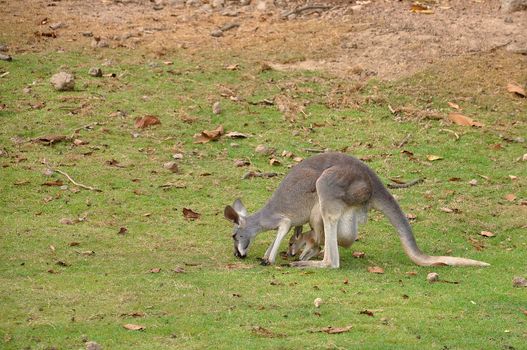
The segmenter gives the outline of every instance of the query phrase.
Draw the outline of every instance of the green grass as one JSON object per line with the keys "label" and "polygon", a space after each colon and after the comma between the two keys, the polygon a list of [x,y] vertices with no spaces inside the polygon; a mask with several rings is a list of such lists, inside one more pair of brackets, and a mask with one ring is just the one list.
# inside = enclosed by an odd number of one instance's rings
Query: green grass
{"label": "green grass", "polygon": [[[82,53],[25,54],[10,63],[0,62],[0,70],[11,73],[1,79],[0,101],[8,106],[0,112],[0,147],[7,155],[0,158],[0,349],[83,349],[83,338],[96,341],[106,349],[200,349],[204,348],[345,349],[522,349],[527,341],[526,288],[512,288],[512,277],[527,275],[525,260],[527,236],[525,228],[526,207],[519,202],[527,197],[525,164],[515,160],[525,153],[525,143],[506,142],[499,134],[511,137],[527,135],[526,101],[494,89],[469,77],[462,78],[463,66],[445,64],[394,83],[372,82],[357,90],[352,82],[318,73],[263,72],[239,58],[240,70],[224,70],[228,62],[172,56],[173,65],[132,56],[127,51],[116,51],[102,58]],[[342,150],[369,160],[382,178],[427,179],[422,184],[403,190],[393,190],[405,211],[418,216],[413,225],[419,245],[429,254],[449,254],[487,261],[493,265],[487,269],[414,266],[403,253],[394,231],[378,213],[360,231],[361,239],[352,249],[366,252],[366,259],[353,259],[349,250],[341,250],[340,270],[297,270],[283,265],[260,267],[258,262],[275,233],[261,233],[245,261],[233,258],[230,225],[223,218],[223,207],[240,196],[251,212],[262,206],[295,161],[279,156],[284,149],[308,158],[307,148]],[[447,114],[446,102],[462,97],[464,112],[487,125],[480,129],[455,126],[436,120],[396,120],[386,105],[436,109]],[[293,123],[286,122],[276,106],[251,104],[281,94],[306,107]],[[232,140],[225,138],[202,145],[193,143],[194,134],[221,124],[228,130],[251,134],[248,139]],[[49,134],[71,135],[77,129],[95,122],[100,123],[73,135],[89,144],[75,147],[70,141],[48,146],[32,142],[14,143]],[[77,75],[75,92],[54,92],[47,80],[62,67]],[[283,166],[271,167],[267,157],[253,152],[258,143],[274,147]],[[100,188],[103,192],[87,191],[71,184],[61,174],[43,175],[48,166],[65,171],[80,183]],[[147,114],[157,115],[163,124],[143,130],[134,129],[134,119]],[[108,58],[114,63],[102,69],[118,77],[92,78],[86,73],[91,66],[99,66]],[[279,172],[277,178],[240,180],[249,169]],[[179,174],[173,174],[162,167],[177,152],[184,152]],[[347,102],[329,109],[338,84],[351,93]],[[318,332],[324,327],[354,326],[348,333],[332,335]],[[443,281],[460,282],[428,284],[426,274],[436,270]],[[197,221],[187,221],[181,212],[188,207],[202,215]],[[233,159],[250,159],[249,168],[235,168]],[[143,325],[144,331],[127,331],[122,326],[128,323]],[[213,116],[210,105],[219,100],[224,112]],[[65,188],[41,186],[50,180],[63,180]],[[367,266],[383,266],[385,275],[370,274]],[[472,58],[484,72],[488,57]],[[61,219],[87,218],[72,225],[60,224]],[[483,229],[497,234],[488,240],[478,235]],[[396,147],[407,134],[413,135],[403,148]],[[458,208],[459,213],[442,213],[441,207]],[[318,310],[312,304],[317,296],[325,301]],[[470,241],[479,241],[486,247],[478,252]],[[502,198],[511,192],[518,197],[513,203]],[[429,154],[442,156],[442,160],[427,162]],[[30,105],[43,101],[46,107],[33,110]],[[404,149],[413,152],[415,161],[400,152]],[[170,182],[185,186],[168,188],[159,187]],[[239,97],[239,102],[229,99],[229,90]],[[123,168],[106,164],[114,158]],[[365,309],[373,311],[373,317],[359,313]],[[117,234],[122,226],[129,230],[123,235]],[[457,79],[444,78],[445,70]],[[179,265],[186,273],[172,272]],[[515,79],[527,79],[521,71]],[[29,95],[21,90],[31,85]],[[478,186],[467,184],[477,178]],[[125,111],[124,117],[111,113]]]}

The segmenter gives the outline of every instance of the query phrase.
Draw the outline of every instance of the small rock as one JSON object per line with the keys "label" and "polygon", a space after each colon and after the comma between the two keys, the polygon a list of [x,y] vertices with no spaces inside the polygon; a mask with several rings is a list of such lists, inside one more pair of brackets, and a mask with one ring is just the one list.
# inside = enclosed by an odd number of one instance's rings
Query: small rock
{"label": "small rock", "polygon": [[50,81],[56,90],[61,91],[69,91],[74,90],[75,80],[73,75],[69,73],[63,72],[59,72],[51,77]]}
{"label": "small rock", "polygon": [[4,54],[0,54],[0,60],[7,61],[12,61],[12,57],[9,55]]}
{"label": "small rock", "polygon": [[56,23],[54,23],[49,25],[49,28],[53,30],[55,30],[65,27],[64,23],[60,22]]}
{"label": "small rock", "polygon": [[55,173],[54,172],[52,169],[48,168],[46,168],[43,172],[44,175],[47,176],[51,176]]}
{"label": "small rock", "polygon": [[439,275],[437,273],[433,272],[427,275],[427,281],[431,283],[436,282],[439,280]]}
{"label": "small rock", "polygon": [[219,29],[215,29],[217,30],[214,30],[209,34],[213,37],[222,37],[223,35],[223,31]]}
{"label": "small rock", "polygon": [[212,107],[213,114],[216,114],[217,115],[221,113],[221,106],[219,101],[218,101],[214,103]]}
{"label": "small rock", "polygon": [[89,341],[85,343],[86,347],[86,350],[102,350],[102,346],[97,343],[93,341]]}
{"label": "small rock", "polygon": [[24,87],[22,90],[23,93],[26,94],[30,94],[32,92],[31,87]]}
{"label": "small rock", "polygon": [[83,31],[85,32],[81,32],[82,36],[87,37],[93,37],[93,33],[90,31]]}
{"label": "small rock", "polygon": [[103,75],[103,73],[101,69],[97,67],[92,67],[94,68],[90,68],[88,73],[90,76],[97,77],[102,77]]}
{"label": "small rock", "polygon": [[251,0],[240,0],[240,5],[243,6],[247,6],[251,4]]}
{"label": "small rock", "polygon": [[316,298],[314,301],[314,305],[317,309],[318,308],[323,304],[323,300],[320,298]]}
{"label": "small rock", "polygon": [[268,154],[270,148],[264,145],[261,144],[256,146],[255,151],[257,153],[264,154]]}
{"label": "small rock", "polygon": [[173,154],[172,158],[178,160],[179,160],[183,159],[184,155],[181,153],[177,153]]}
{"label": "small rock", "polygon": [[477,186],[478,182],[478,180],[474,179],[473,179],[469,181],[469,184],[472,186]]}
{"label": "small rock", "polygon": [[164,6],[160,4],[157,4],[153,6],[153,9],[157,11],[164,9]]}
{"label": "small rock", "polygon": [[514,277],[513,280],[513,286],[516,287],[527,287],[527,279],[526,279],[522,277]]}
{"label": "small rock", "polygon": [[173,173],[179,173],[179,169],[177,163],[174,161],[170,161],[165,163],[164,162],[163,167],[166,169],[172,172]]}

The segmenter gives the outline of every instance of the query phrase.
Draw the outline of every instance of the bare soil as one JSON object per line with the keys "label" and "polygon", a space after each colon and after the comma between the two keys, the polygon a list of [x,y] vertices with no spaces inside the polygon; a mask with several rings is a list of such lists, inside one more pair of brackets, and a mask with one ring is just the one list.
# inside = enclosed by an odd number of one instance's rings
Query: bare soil
{"label": "bare soil", "polygon": [[[323,70],[360,79],[376,76],[382,79],[393,79],[421,70],[429,65],[461,55],[474,55],[499,50],[517,54],[527,54],[527,11],[504,14],[497,0],[450,1],[446,0],[426,1],[430,13],[412,12],[412,1],[319,1],[327,8],[302,11],[284,16],[306,4],[300,1],[253,1],[248,5],[242,6],[239,1],[226,1],[224,5],[213,8],[214,1],[200,1],[197,6],[188,6],[177,0],[154,1],[140,0],[1,0],[0,4],[8,14],[0,24],[0,40],[7,44],[11,54],[30,51],[67,50],[83,49],[91,51],[101,51],[118,47],[133,49],[139,53],[159,57],[179,53],[205,58],[210,57],[243,58],[259,63],[266,63],[277,69],[292,69]],[[234,28],[222,32],[223,36],[214,38],[211,32],[230,24],[236,24]]]}

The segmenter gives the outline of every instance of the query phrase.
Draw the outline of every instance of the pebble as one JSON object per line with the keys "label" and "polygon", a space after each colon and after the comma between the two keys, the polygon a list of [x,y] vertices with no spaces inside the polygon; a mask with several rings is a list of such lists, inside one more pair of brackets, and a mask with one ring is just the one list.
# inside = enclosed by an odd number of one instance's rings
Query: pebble
{"label": "pebble", "polygon": [[218,101],[214,103],[212,107],[213,114],[216,114],[217,115],[221,113],[221,106],[219,101]]}
{"label": "pebble", "polygon": [[92,67],[94,68],[90,68],[88,73],[90,76],[97,77],[102,77],[103,75],[103,73],[101,69],[97,67]]}
{"label": "pebble", "polygon": [[165,163],[164,162],[163,167],[166,169],[172,172],[173,173],[179,173],[179,169],[177,163],[174,161],[170,161]]}
{"label": "pebble", "polygon": [[4,54],[0,54],[0,60],[7,61],[12,61],[12,57],[9,55]]}
{"label": "pebble", "polygon": [[75,80],[73,75],[69,73],[63,72],[59,72],[51,77],[50,81],[56,90],[61,91],[69,91],[74,90]]}
{"label": "pebble", "polygon": [[433,272],[427,275],[427,281],[431,283],[436,282],[439,280],[439,275],[437,273]]}
{"label": "pebble", "polygon": [[86,350],[102,350],[102,346],[97,343],[93,341],[89,341],[85,343],[86,347]]}
{"label": "pebble", "polygon": [[223,35],[223,31],[219,29],[215,29],[217,30],[214,30],[209,34],[213,37],[222,37]]}

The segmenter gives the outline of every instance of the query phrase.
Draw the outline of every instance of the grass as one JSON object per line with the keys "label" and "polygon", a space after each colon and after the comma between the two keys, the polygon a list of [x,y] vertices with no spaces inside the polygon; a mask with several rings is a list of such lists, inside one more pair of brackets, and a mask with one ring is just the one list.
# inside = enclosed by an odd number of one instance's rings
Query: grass
{"label": "grass", "polygon": [[[525,102],[502,89],[507,78],[526,81],[525,70],[515,70],[519,57],[494,54],[445,63],[397,82],[372,82],[360,88],[352,82],[318,73],[263,71],[240,58],[238,71],[223,68],[232,62],[174,56],[153,61],[116,50],[101,56],[78,53],[24,54],[9,63],[0,62],[0,69],[11,73],[2,78],[0,122],[1,167],[0,226],[0,344],[2,349],[83,349],[83,340],[94,340],[107,349],[297,348],[428,349],[522,348],[527,340],[525,289],[512,287],[513,276],[525,276],[526,206],[519,203],[526,198],[525,164],[515,160],[525,153],[525,144],[505,140],[527,134]],[[283,149],[308,158],[307,148],[342,150],[366,159],[382,178],[426,179],[424,183],[404,190],[393,190],[405,211],[418,216],[413,225],[419,245],[428,253],[469,257],[493,264],[487,269],[414,266],[404,254],[393,230],[380,214],[373,214],[353,249],[366,252],[365,259],[352,259],[351,252],[343,249],[340,270],[297,270],[282,265],[288,262],[281,259],[276,266],[262,267],[257,262],[274,236],[273,232],[259,235],[246,261],[233,258],[229,224],[221,217],[224,206],[240,196],[251,212],[262,206],[295,161],[280,156]],[[447,115],[449,101],[460,102],[464,113],[487,125],[483,128],[464,128],[438,120],[395,118],[386,106],[433,109]],[[221,124],[228,130],[251,134],[248,139],[232,140],[225,138],[202,145],[193,143],[194,134]],[[305,115],[297,114],[295,122],[286,122],[276,107],[256,103],[279,94],[305,107]],[[62,67],[77,74],[76,91],[55,93],[47,80]],[[74,137],[89,143],[78,147],[66,141],[50,146],[23,141],[49,134],[71,135],[79,128]],[[64,170],[79,182],[102,189],[100,193],[79,189],[59,174],[44,175],[47,166]],[[283,166],[271,167],[267,157],[253,152],[258,143],[274,147]],[[163,124],[143,130],[134,129],[134,118],[149,114],[157,115]],[[94,78],[87,75],[88,69],[110,59],[113,63],[102,70],[117,77]],[[249,169],[280,173],[276,178],[239,180]],[[170,173],[161,166],[176,153],[183,153],[179,174]],[[323,327],[354,326],[348,333],[330,335],[320,331]],[[436,270],[443,281],[460,282],[428,284],[426,274]],[[202,215],[197,221],[187,221],[181,212],[188,207]],[[235,168],[233,159],[250,159],[249,168]],[[210,105],[221,100],[223,113],[213,116]],[[129,323],[145,326],[144,331],[128,331],[122,326]],[[383,266],[383,275],[368,273],[367,266]],[[42,186],[51,180],[62,180],[64,187]],[[72,225],[60,224],[63,218],[84,220]],[[492,239],[478,236],[484,230],[496,233]],[[312,304],[317,296],[325,301],[318,310]],[[407,134],[412,134],[406,146],[396,147]],[[503,198],[510,192],[518,197],[512,203]],[[488,73],[488,66],[499,60],[499,68]],[[427,162],[429,154],[441,156],[442,160]],[[336,85],[342,85],[345,97],[334,91]],[[458,209],[457,213],[443,213],[442,207]],[[43,108],[31,108],[38,102],[46,102]],[[414,161],[400,151],[412,151]],[[107,164],[115,159],[122,168]],[[373,317],[360,313],[365,310],[373,311]],[[479,180],[475,187],[467,183],[472,179]],[[184,268],[185,273],[173,272],[176,267]],[[163,188],[167,182],[180,186]],[[125,226],[126,234],[117,234]]]}

